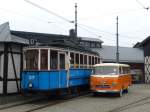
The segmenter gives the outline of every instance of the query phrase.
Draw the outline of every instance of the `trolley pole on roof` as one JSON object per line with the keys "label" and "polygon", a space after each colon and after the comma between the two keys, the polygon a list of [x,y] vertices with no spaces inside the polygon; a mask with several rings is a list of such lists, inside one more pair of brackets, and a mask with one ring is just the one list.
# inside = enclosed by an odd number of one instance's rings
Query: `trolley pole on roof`
{"label": "trolley pole on roof", "polygon": [[75,37],[77,37],[77,3],[75,3]]}
{"label": "trolley pole on roof", "polygon": [[119,38],[118,29],[118,15],[116,19],[117,20],[116,27],[116,63],[119,63],[119,40],[118,36]]}

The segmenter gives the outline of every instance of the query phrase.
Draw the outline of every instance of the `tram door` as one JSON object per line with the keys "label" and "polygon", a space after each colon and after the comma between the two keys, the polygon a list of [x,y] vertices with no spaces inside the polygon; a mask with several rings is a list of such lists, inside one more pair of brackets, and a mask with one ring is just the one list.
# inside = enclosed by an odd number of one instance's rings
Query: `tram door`
{"label": "tram door", "polygon": [[58,57],[59,69],[65,69],[65,52],[59,52],[58,55]]}
{"label": "tram door", "polygon": [[67,85],[67,79],[66,81],[67,78],[67,74],[65,68],[65,55],[66,57],[65,52],[58,52],[58,58],[59,72],[59,87],[61,88],[65,88]]}

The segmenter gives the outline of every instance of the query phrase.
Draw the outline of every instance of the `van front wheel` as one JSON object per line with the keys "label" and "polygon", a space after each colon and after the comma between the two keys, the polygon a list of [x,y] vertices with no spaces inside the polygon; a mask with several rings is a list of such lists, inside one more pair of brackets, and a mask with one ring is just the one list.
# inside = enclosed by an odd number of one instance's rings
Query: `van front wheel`
{"label": "van front wheel", "polygon": [[121,89],[118,94],[119,97],[122,97],[123,93],[123,90]]}

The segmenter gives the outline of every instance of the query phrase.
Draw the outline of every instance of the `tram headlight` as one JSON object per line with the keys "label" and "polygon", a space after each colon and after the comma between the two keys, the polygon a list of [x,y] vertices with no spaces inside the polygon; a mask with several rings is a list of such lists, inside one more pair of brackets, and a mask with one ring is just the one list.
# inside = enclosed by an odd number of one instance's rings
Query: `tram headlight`
{"label": "tram headlight", "polygon": [[116,82],[112,82],[112,86],[116,86],[118,83]]}
{"label": "tram headlight", "polygon": [[29,83],[29,88],[32,88],[33,86],[32,82]]}

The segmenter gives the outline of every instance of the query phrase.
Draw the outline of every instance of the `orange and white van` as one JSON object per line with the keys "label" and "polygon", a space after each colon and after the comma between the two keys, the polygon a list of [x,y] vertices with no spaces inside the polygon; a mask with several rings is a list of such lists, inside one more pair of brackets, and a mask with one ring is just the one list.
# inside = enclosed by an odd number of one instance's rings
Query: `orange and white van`
{"label": "orange and white van", "polygon": [[128,89],[129,87],[132,83],[130,71],[130,66],[126,64],[110,63],[100,63],[102,64],[98,64],[94,65],[94,68],[92,76],[91,74],[90,85],[91,89],[94,94],[97,93],[116,93],[120,96],[122,96],[123,91],[126,90],[128,93]]}

